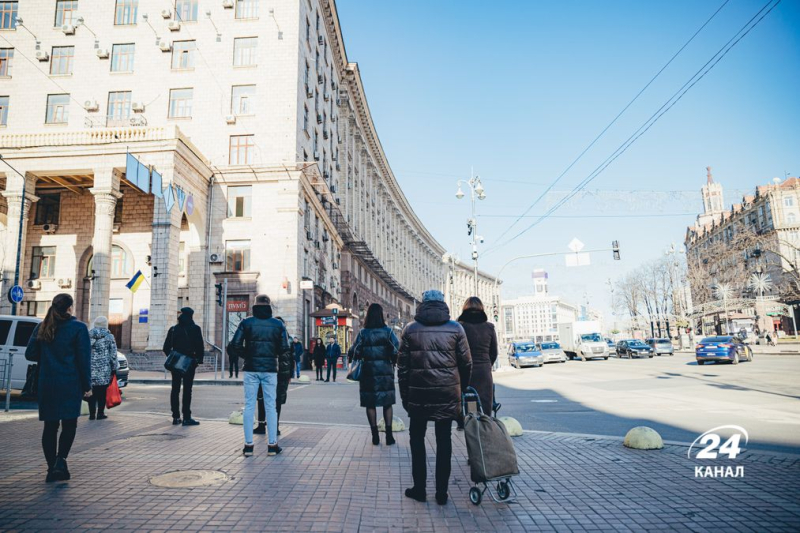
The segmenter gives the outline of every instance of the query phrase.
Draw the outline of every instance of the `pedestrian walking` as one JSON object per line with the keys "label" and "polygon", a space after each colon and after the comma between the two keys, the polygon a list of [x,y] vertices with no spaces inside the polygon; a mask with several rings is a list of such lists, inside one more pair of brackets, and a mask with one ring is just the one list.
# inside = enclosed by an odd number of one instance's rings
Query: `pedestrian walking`
{"label": "pedestrian walking", "polygon": [[[25,352],[26,359],[37,363],[39,375],[38,400],[39,420],[45,422],[41,442],[47,465],[46,482],[69,480],[71,476],[66,462],[75,437],[82,399],[91,395],[91,348],[87,326],[72,316],[73,297],[63,293],[55,296],[43,321],[34,328]],[[58,435],[59,425],[62,431]]]}
{"label": "pedestrian walking", "polygon": [[[488,321],[482,301],[474,296],[467,299],[463,305],[462,312],[458,319],[466,334],[472,360],[472,370],[469,385],[478,392],[484,411],[488,413],[491,409],[493,404],[493,388],[492,367],[497,359],[498,355],[497,338],[494,325]],[[463,422],[459,417],[459,423],[463,429]]]}
{"label": "pedestrian walking", "polygon": [[450,319],[449,309],[444,301],[444,296],[439,290],[428,290],[423,295],[423,301],[417,309],[414,322],[408,325],[402,334],[398,362],[398,375],[400,392],[403,406],[410,416],[409,430],[412,466],[413,487],[405,490],[405,496],[421,502],[426,501],[426,486],[427,476],[425,438],[428,420],[434,422],[436,438],[436,502],[441,505],[446,504],[451,465],[452,446],[451,439],[452,421],[458,418],[461,407],[461,394],[470,382],[472,363],[469,345],[463,327]]}
{"label": "pedestrian walking", "polygon": [[302,344],[297,337],[294,337],[293,343],[294,357],[295,377],[299,379],[302,365],[302,359],[304,352],[304,348]]}
{"label": "pedestrian walking", "polygon": [[[175,371],[171,371],[172,376],[171,405],[173,425],[194,426],[201,424],[191,417],[191,407],[193,383],[197,366],[203,362],[204,352],[204,342],[201,329],[193,320],[194,310],[189,307],[183,307],[180,311],[176,325],[172,326],[169,330],[163,346],[163,352],[168,356],[173,350],[185,355],[194,359],[192,366],[188,371],[182,374]],[[183,386],[182,409],[179,401],[181,388]]]}
{"label": "pedestrian walking", "polygon": [[315,342],[315,346],[313,352],[313,360],[316,371],[316,381],[323,381],[323,369],[325,362],[326,350],[323,342],[321,338],[317,338]]}
{"label": "pedestrian walking", "polygon": [[328,344],[326,348],[327,376],[324,382],[330,382],[331,372],[333,373],[333,381],[336,382],[336,377],[338,360],[341,356],[341,349],[334,336],[328,337]]}
{"label": "pedestrian walking", "polygon": [[105,414],[106,392],[113,376],[119,368],[115,338],[108,329],[108,318],[101,316],[95,319],[89,332],[91,347],[91,368],[92,396],[88,399],[90,420],[102,420],[108,418]]}
{"label": "pedestrian walking", "polygon": [[274,318],[270,298],[265,295],[258,295],[253,306],[253,316],[246,318],[240,323],[228,348],[243,359],[245,405],[243,419],[245,441],[243,451],[244,456],[250,456],[254,454],[253,433],[253,424],[258,388],[262,387],[265,407],[265,416],[268,433],[268,455],[272,456],[281,453],[282,449],[278,444],[276,398],[278,381],[279,361],[290,356],[290,348],[285,327],[281,321]]}
{"label": "pedestrian walking", "polygon": [[228,354],[229,358],[229,377],[231,380],[235,376],[238,380],[239,368],[239,357],[232,354]]}
{"label": "pedestrian walking", "polygon": [[365,408],[372,435],[372,443],[376,445],[380,444],[377,422],[377,407],[382,407],[386,431],[386,445],[396,444],[392,432],[393,406],[396,402],[395,395],[394,368],[399,348],[399,342],[393,331],[386,326],[382,306],[374,303],[369,306],[363,329],[361,329],[351,350],[353,362],[361,360],[361,373],[359,381],[360,405]]}

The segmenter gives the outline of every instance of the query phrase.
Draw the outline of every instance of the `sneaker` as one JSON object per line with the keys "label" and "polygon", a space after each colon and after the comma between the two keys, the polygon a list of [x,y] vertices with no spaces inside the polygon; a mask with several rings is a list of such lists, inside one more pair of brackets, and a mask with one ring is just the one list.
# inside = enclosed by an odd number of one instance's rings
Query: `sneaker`
{"label": "sneaker", "polygon": [[256,434],[262,435],[266,434],[266,424],[264,423],[259,423],[257,427],[257,428],[254,429],[253,433]]}
{"label": "sneaker", "polygon": [[274,456],[279,454],[282,452],[282,448],[276,444],[272,445],[268,445],[268,456]]}
{"label": "sneaker", "polygon": [[201,424],[197,421],[191,418],[188,418],[183,420],[182,425],[185,426],[196,426]]}
{"label": "sneaker", "polygon": [[182,422],[183,421],[179,418],[173,418],[172,425],[180,425]]}
{"label": "sneaker", "polygon": [[420,502],[426,502],[426,495],[425,491],[419,491],[414,488],[410,488],[405,490],[405,496]]}
{"label": "sneaker", "polygon": [[254,452],[254,446],[253,444],[249,445],[245,444],[243,450],[243,455],[246,457],[252,456]]}

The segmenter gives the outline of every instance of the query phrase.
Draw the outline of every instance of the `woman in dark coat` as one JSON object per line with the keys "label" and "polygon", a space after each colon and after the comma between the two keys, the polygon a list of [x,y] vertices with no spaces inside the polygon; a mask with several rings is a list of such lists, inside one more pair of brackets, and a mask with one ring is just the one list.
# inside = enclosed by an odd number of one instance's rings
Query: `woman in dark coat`
{"label": "woman in dark coat", "polygon": [[[38,363],[39,381],[38,393],[39,419],[44,422],[42,446],[48,467],[47,482],[71,479],[66,460],[74,440],[83,398],[91,396],[91,349],[87,326],[71,315],[73,299],[69,294],[59,294],[53,300],[44,320],[33,331],[25,353],[26,359]],[[60,438],[57,432],[61,425]]]}
{"label": "woman in dark coat", "polygon": [[396,444],[392,432],[393,407],[395,400],[394,367],[399,346],[399,342],[393,331],[385,324],[382,307],[373,303],[368,308],[364,328],[359,332],[352,350],[354,361],[361,360],[360,393],[360,406],[365,407],[372,434],[372,441],[374,445],[380,444],[377,424],[377,406],[383,407],[383,416],[386,428],[386,445]]}
{"label": "woman in dark coat", "polygon": [[315,344],[313,352],[313,360],[316,371],[316,381],[323,381],[323,370],[325,362],[326,356],[326,352],[324,344],[321,338],[317,338]]}
{"label": "woman in dark coat", "polygon": [[492,368],[498,356],[497,338],[494,325],[488,321],[482,302],[478,297],[469,297],[462,308],[462,313],[458,319],[465,331],[469,345],[473,363],[470,381],[470,386],[476,389],[481,401],[483,411],[486,415],[491,413],[493,402],[493,387]]}

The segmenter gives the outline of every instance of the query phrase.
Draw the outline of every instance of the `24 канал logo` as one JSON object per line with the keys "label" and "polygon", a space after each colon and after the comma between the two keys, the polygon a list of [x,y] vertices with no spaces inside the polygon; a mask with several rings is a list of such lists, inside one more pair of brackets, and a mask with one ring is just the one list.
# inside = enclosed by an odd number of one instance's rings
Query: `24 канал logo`
{"label": "24 \u043a\u0430\u043d\u0430\u043b logo", "polygon": [[[742,451],[741,443],[744,436],[744,446],[749,442],[749,435],[744,428],[734,425],[725,425],[714,428],[703,433],[691,444],[687,453],[687,458],[692,459],[693,449],[695,452],[694,459],[714,460],[724,456],[733,461]],[[744,477],[744,471],[743,466],[720,466],[695,466],[695,477],[705,478],[710,477],[716,478],[721,477]],[[717,432],[721,430],[732,430],[731,436],[724,441]]]}

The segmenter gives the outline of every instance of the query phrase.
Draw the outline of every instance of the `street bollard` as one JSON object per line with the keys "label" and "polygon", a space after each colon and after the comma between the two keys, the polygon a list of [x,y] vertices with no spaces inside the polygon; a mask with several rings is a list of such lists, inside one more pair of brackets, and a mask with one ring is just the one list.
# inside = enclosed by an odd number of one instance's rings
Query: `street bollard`
{"label": "street bollard", "polygon": [[5,412],[9,412],[10,408],[10,400],[11,380],[11,376],[13,365],[13,352],[9,351],[8,354],[8,360],[6,364],[6,389],[5,408]]}

